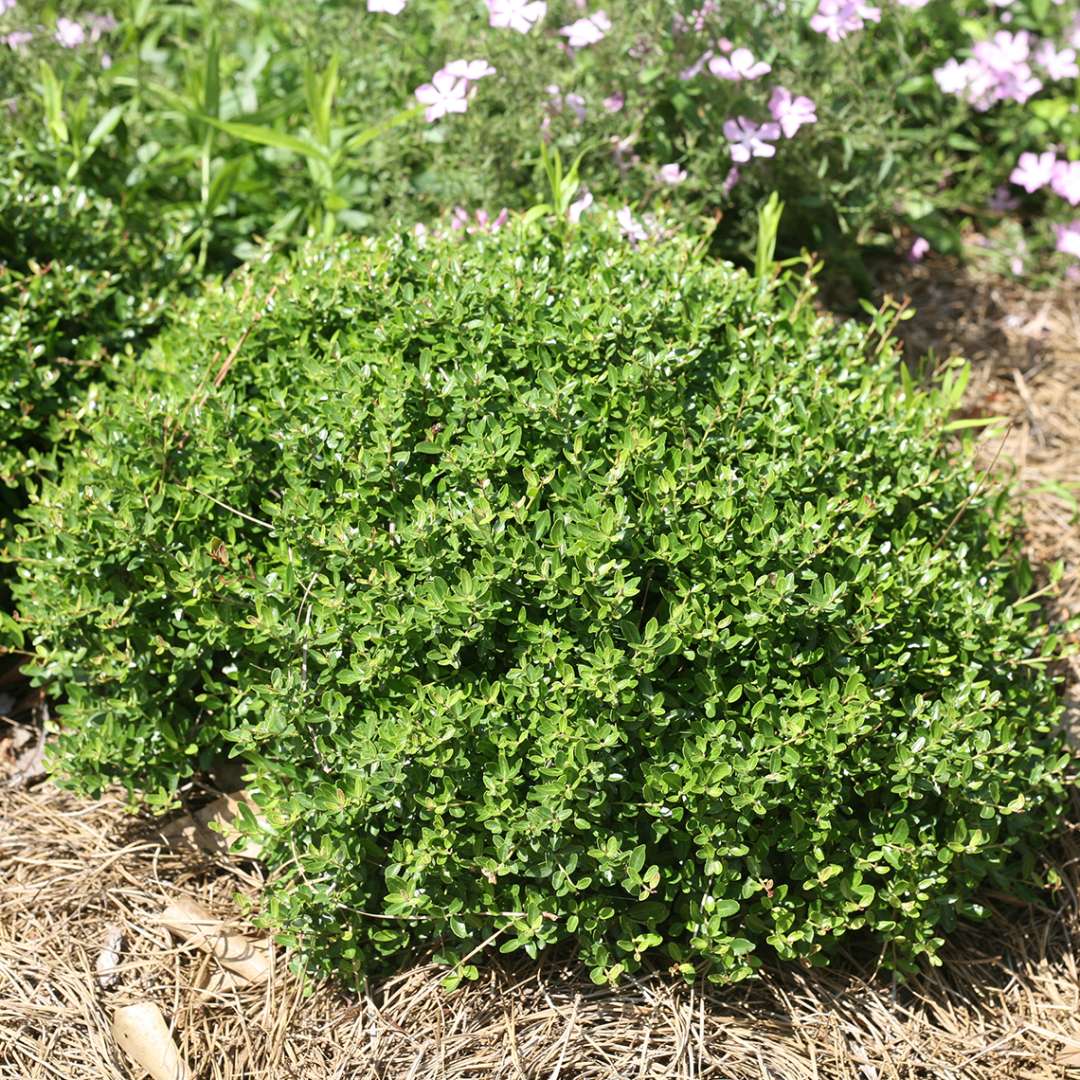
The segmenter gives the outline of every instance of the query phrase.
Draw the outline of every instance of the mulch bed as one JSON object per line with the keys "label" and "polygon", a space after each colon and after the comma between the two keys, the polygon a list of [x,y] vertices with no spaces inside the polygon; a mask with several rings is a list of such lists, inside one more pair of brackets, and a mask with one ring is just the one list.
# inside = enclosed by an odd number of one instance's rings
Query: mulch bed
{"label": "mulch bed", "polygon": [[[706,1080],[1036,1080],[1080,1074],[1080,805],[1073,806],[1072,825],[1048,856],[1063,880],[1055,892],[1030,905],[990,895],[991,920],[953,934],[938,966],[902,984],[853,956],[827,970],[773,969],[752,983],[728,989],[685,985],[662,971],[626,981],[615,990],[596,987],[565,952],[516,966],[485,959],[479,980],[448,993],[440,987],[442,971],[421,961],[357,993],[297,974],[288,956],[278,952],[268,983],[207,991],[216,960],[188,944],[179,944],[158,922],[161,911],[180,896],[198,899],[217,916],[256,935],[244,913],[264,889],[265,876],[256,863],[170,851],[115,795],[88,802],[34,780],[0,789],[0,1079],[129,1080],[136,1075],[114,1044],[109,1025],[115,1008],[139,999],[158,1003],[196,1080],[499,1080],[513,1078],[553,1080]],[[1080,495],[1080,288],[1031,295],[1015,284],[934,261],[882,275],[882,290],[911,297],[920,314],[900,327],[911,353],[966,354],[975,365],[967,403],[972,414],[1007,415],[1012,425],[980,439],[983,462],[1013,476],[1023,499],[1031,558],[1040,563],[1064,559],[1066,575],[1050,616],[1080,612],[1080,535],[1074,498]],[[0,723],[0,770],[30,765],[28,736]],[[96,968],[103,944],[110,936],[123,941],[113,986],[102,987]],[[45,705],[20,695],[22,719]],[[1073,684],[1080,687],[1080,662],[1073,658]]]}

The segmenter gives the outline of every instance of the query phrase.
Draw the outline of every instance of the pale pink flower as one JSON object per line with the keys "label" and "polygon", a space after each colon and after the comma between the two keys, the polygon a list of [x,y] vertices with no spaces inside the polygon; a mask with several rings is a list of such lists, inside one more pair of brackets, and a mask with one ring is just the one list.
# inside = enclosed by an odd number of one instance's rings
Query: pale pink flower
{"label": "pale pink flower", "polygon": [[611,140],[612,148],[612,157],[621,174],[625,175],[630,169],[637,166],[640,162],[640,156],[632,150],[637,137],[633,133],[624,137],[612,136]]}
{"label": "pale pink flower", "polygon": [[753,81],[770,72],[772,67],[763,61],[756,61],[750,50],[745,48],[737,48],[729,56],[714,56],[708,63],[709,71],[718,78],[730,81]]}
{"label": "pale pink flower", "polygon": [[732,166],[729,170],[722,185],[722,192],[725,196],[729,195],[738,182],[740,177],[740,172],[737,166]]}
{"label": "pale pink flower", "polygon": [[546,16],[547,8],[546,0],[486,0],[489,16],[489,26],[496,28],[507,28],[520,33],[527,33]]}
{"label": "pale pink flower", "polygon": [[617,92],[603,99],[602,105],[605,110],[610,113],[617,113],[621,111],[625,103],[625,97],[621,92]]}
{"label": "pale pink flower", "polygon": [[1026,152],[1021,154],[1015,167],[1009,178],[1012,183],[1022,187],[1030,194],[1049,184],[1052,178],[1056,159],[1054,151],[1047,151],[1041,154]]}
{"label": "pale pink flower", "polygon": [[790,91],[778,85],[773,91],[768,104],[769,109],[774,119],[778,122],[785,137],[792,138],[801,126],[817,122],[815,102],[805,96],[793,96]]}
{"label": "pale pink flower", "polygon": [[920,9],[926,6],[931,0],[898,0],[898,3],[903,7],[914,10]]}
{"label": "pale pink flower", "polygon": [[583,96],[575,92],[571,92],[566,95],[564,99],[565,106],[572,112],[579,123],[584,121],[587,114],[586,103]]}
{"label": "pale pink flower", "polygon": [[995,89],[995,95],[998,100],[1013,100],[1022,104],[1039,91],[1043,85],[1040,79],[1034,76],[1028,64],[1024,63],[1017,65],[1011,69],[997,72],[997,85]]}
{"label": "pale pink flower", "polygon": [[457,60],[447,63],[440,71],[454,77],[464,79],[468,81],[475,81],[496,74],[496,70],[487,60],[480,59],[471,61],[463,60]]}
{"label": "pale pink flower", "polygon": [[86,16],[87,22],[90,30],[89,39],[92,43],[98,42],[104,34],[115,30],[118,25],[116,18],[109,12],[104,14],[93,14]]}
{"label": "pale pink flower", "polygon": [[976,80],[981,69],[978,61],[970,58],[961,63],[955,58],[949,58],[944,65],[933,71],[933,77],[939,88],[943,93],[957,95],[964,93]]}
{"label": "pale pink flower", "polygon": [[974,46],[972,52],[980,61],[997,70],[1008,70],[1028,60],[1030,55],[1030,36],[1025,30],[1014,34],[1007,31],[998,31],[990,39],[978,42]]}
{"label": "pale pink flower", "polygon": [[430,123],[450,113],[464,113],[468,106],[467,94],[469,86],[467,80],[453,76],[445,71],[439,71],[432,77],[432,82],[418,87],[414,93],[417,100],[426,106],[424,116]]}
{"label": "pale pink flower", "polygon": [[920,236],[915,239],[910,248],[907,256],[909,261],[914,262],[918,262],[922,260],[930,250],[931,246],[929,242],[925,237]]}
{"label": "pale pink flower", "polygon": [[771,144],[781,137],[780,127],[774,123],[759,124],[743,116],[724,121],[723,134],[728,141],[731,158],[738,163],[748,162],[752,157],[773,157],[777,149]]}
{"label": "pale pink flower", "polygon": [[1067,225],[1055,225],[1056,241],[1056,251],[1070,255],[1080,259],[1080,218]]}
{"label": "pale pink flower", "polygon": [[478,209],[475,213],[475,224],[470,218],[468,211],[464,208],[459,206],[454,209],[451,219],[451,227],[454,231],[463,229],[470,235],[483,232],[495,233],[499,231],[508,219],[508,208],[502,208],[494,219],[485,208]]}
{"label": "pale pink flower", "polygon": [[830,41],[837,42],[854,32],[862,30],[866,22],[880,22],[881,15],[880,8],[863,3],[858,0],[820,0],[817,10],[810,20],[811,28],[820,33],[824,33]]}
{"label": "pale pink flower", "polygon": [[680,184],[687,178],[687,171],[677,163],[669,163],[661,166],[658,172],[659,179],[664,183],[673,186]]}
{"label": "pale pink flower", "polygon": [[33,36],[32,32],[28,31],[12,31],[0,40],[12,50],[18,50],[23,48],[32,40]]}
{"label": "pale pink flower", "polygon": [[1050,182],[1050,186],[1054,192],[1074,206],[1080,204],[1080,160],[1072,161],[1059,160],[1054,164]]}
{"label": "pale pink flower", "polygon": [[581,217],[586,210],[592,206],[594,200],[591,192],[585,190],[581,196],[575,201],[570,204],[567,213],[568,218],[571,223],[576,224],[580,222]]}
{"label": "pale pink flower", "polygon": [[687,81],[697,77],[714,56],[713,50],[706,50],[699,59],[679,73],[680,80]]}
{"label": "pale pink flower", "polygon": [[557,33],[566,37],[568,46],[572,49],[579,49],[597,43],[603,39],[613,25],[605,11],[599,10],[590,16],[584,17],[560,29]]}
{"label": "pale pink flower", "polygon": [[65,17],[59,17],[56,22],[55,40],[62,46],[66,48],[75,48],[83,44],[86,40],[86,33],[84,27],[78,22]]}
{"label": "pale pink flower", "polygon": [[0,15],[15,8],[16,4],[16,0],[0,0]]}
{"label": "pale pink flower", "polygon": [[1051,81],[1058,81],[1080,77],[1080,67],[1077,63],[1077,54],[1075,48],[1064,48],[1058,51],[1052,42],[1044,41],[1035,53],[1035,60],[1043,69]]}
{"label": "pale pink flower", "polygon": [[112,67],[113,61],[110,53],[104,52],[101,56],[101,60],[100,62],[102,69],[109,69]]}
{"label": "pale pink flower", "polygon": [[648,238],[648,234],[644,227],[635,219],[629,206],[625,206],[617,212],[616,218],[624,237],[635,244]]}

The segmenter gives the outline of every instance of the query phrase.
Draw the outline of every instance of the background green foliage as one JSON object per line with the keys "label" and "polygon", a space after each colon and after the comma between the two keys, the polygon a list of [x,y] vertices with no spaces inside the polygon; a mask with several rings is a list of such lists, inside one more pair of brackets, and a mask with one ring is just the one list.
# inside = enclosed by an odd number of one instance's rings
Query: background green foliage
{"label": "background green foliage", "polygon": [[980,490],[967,459],[952,456],[946,422],[963,386],[953,375],[931,393],[903,378],[882,326],[835,325],[817,316],[804,283],[758,279],[711,262],[683,239],[637,248],[592,223],[565,236],[521,227],[456,243],[406,240],[305,250],[287,266],[254,268],[177,311],[172,327],[91,413],[65,475],[42,485],[20,529],[18,598],[39,679],[66,693],[57,765],[88,792],[117,780],[164,808],[187,778],[229,753],[240,758],[270,823],[266,857],[286,871],[268,900],[267,917],[319,961],[349,975],[408,948],[436,943],[449,961],[485,942],[528,953],[572,937],[599,982],[636,967],[645,955],[728,980],[748,976],[768,949],[783,957],[823,957],[851,932],[869,932],[896,965],[932,952],[983,882],[1008,890],[1031,877],[1039,847],[1061,812],[1058,700],[1047,667],[1058,645],[1037,625],[1004,496]]}
{"label": "background green foliage", "polygon": [[[459,203],[470,210],[529,207],[540,179],[538,147],[543,134],[570,160],[584,150],[581,178],[594,194],[644,206],[671,205],[686,219],[721,219],[714,245],[726,257],[749,255],[754,207],[773,189],[789,206],[780,248],[828,252],[832,263],[860,274],[860,254],[877,247],[892,253],[906,229],[924,234],[940,249],[959,250],[961,227],[973,222],[986,232],[1002,218],[987,199],[1006,180],[1019,152],[1059,145],[1067,158],[1080,155],[1077,80],[1050,85],[1024,106],[1007,100],[983,114],[938,90],[930,72],[1002,26],[996,9],[971,16],[960,3],[934,0],[917,12],[885,0],[880,21],[835,44],[807,26],[816,1],[722,5],[701,33],[675,33],[672,20],[696,6],[664,0],[605,3],[614,27],[603,41],[568,56],[556,29],[582,15],[571,0],[553,0],[543,26],[527,35],[489,27],[483,0],[413,0],[399,16],[367,13],[356,0],[155,2],[62,5],[22,0],[9,22],[52,24],[58,14],[111,10],[119,24],[96,44],[64,50],[45,32],[21,53],[0,49],[15,119],[10,135],[43,169],[76,174],[102,193],[147,200],[213,266],[251,255],[255,236],[286,242],[309,231],[377,231],[392,222],[432,221]],[[779,144],[776,158],[753,160],[730,195],[723,186],[732,163],[721,124],[735,114],[766,121],[770,87],[780,84],[815,99],[819,121]],[[412,91],[448,60],[482,56],[499,74],[480,83],[467,113],[428,126],[413,110]],[[748,84],[679,76],[721,34],[773,65],[768,77]],[[1010,30],[1029,29],[1062,45],[1072,9],[1041,0],[1019,0],[1009,8]],[[1041,192],[1021,207],[1034,244],[1045,247],[1052,234],[1040,220],[1054,201]],[[42,57],[54,73],[68,138],[51,122]],[[658,182],[657,169],[666,162],[682,162],[689,177],[675,189]],[[602,104],[616,93],[625,101],[617,113]],[[103,121],[108,130],[88,149],[89,137]],[[1007,235],[1010,257],[1024,250]]]}

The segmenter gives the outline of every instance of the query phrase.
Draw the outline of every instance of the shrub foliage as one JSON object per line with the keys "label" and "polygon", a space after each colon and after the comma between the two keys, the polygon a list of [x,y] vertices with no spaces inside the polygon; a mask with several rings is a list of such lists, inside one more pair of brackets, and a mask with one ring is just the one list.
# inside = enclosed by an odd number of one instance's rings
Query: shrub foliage
{"label": "shrub foliage", "polygon": [[22,483],[50,455],[66,414],[81,401],[88,387],[113,365],[117,354],[143,340],[160,319],[168,290],[183,283],[182,258],[142,229],[132,229],[121,206],[77,186],[48,184],[16,168],[8,168],[0,178],[0,523],[23,500]]}
{"label": "shrub foliage", "polygon": [[320,960],[347,972],[432,942],[450,959],[487,940],[508,952],[575,938],[598,981],[635,967],[645,955],[729,980],[749,975],[764,952],[822,959],[843,935],[868,931],[899,965],[933,951],[981,882],[1011,889],[1028,876],[1060,802],[1052,637],[1037,625],[1004,496],[984,492],[945,429],[956,385],[922,391],[900,376],[893,347],[873,330],[823,320],[798,282],[760,283],[675,239],[635,250],[597,224],[562,238],[515,229],[458,242],[399,241],[304,251],[284,271],[255,268],[189,306],[87,423],[87,436],[62,479],[44,484],[20,529],[18,601],[37,653],[36,674],[66,691],[59,765],[86,790],[118,780],[162,807],[185,779],[226,753],[242,758],[268,821],[267,858],[285,868],[267,916]]}

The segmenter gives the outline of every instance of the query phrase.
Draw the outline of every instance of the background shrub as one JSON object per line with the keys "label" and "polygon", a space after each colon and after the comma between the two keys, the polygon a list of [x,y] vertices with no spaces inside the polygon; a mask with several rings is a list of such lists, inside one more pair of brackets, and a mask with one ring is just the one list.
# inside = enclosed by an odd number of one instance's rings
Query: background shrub
{"label": "background shrub", "polygon": [[45,481],[20,530],[18,601],[37,655],[35,674],[67,694],[56,765],[86,791],[117,780],[163,808],[192,774],[236,754],[273,827],[266,854],[286,871],[266,908],[272,924],[344,973],[436,940],[448,959],[487,939],[508,951],[575,937],[599,981],[656,954],[731,979],[750,973],[764,948],[788,958],[826,953],[852,930],[872,931],[896,964],[933,950],[985,880],[1010,889],[1026,878],[1060,807],[1056,691],[1045,667],[1057,646],[1036,624],[1003,495],[984,493],[945,433],[957,383],[924,393],[900,378],[892,346],[870,329],[824,321],[795,282],[760,284],[678,239],[637,249],[595,224],[562,239],[516,227],[495,237],[309,249],[284,269],[253,269],[180,310],[172,327],[85,420],[86,436],[61,479]]}
{"label": "background shrub", "polygon": [[166,298],[187,282],[183,258],[115,203],[76,185],[49,183],[12,165],[10,159],[0,174],[0,488],[0,534],[13,509],[24,502],[23,482],[50,458],[72,408],[89,407],[83,396],[90,384],[116,365],[118,357],[144,340],[161,320]]}

